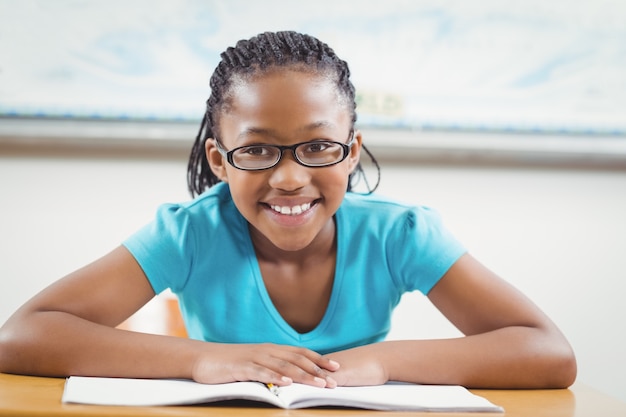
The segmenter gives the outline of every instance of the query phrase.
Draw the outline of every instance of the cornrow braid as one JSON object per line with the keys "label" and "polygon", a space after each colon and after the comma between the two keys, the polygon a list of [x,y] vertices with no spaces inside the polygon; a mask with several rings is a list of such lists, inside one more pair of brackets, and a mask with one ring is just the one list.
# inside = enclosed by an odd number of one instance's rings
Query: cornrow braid
{"label": "cornrow braid", "polygon": [[[210,79],[211,93],[206,103],[206,110],[190,154],[187,175],[188,188],[192,196],[198,195],[220,181],[211,171],[205,152],[205,143],[207,139],[216,137],[220,113],[228,108],[230,89],[234,80],[238,77],[251,77],[279,67],[292,67],[311,72],[319,72],[333,76],[337,87],[348,103],[348,109],[351,113],[353,126],[357,119],[356,112],[355,89],[350,80],[350,73],[347,63],[339,58],[328,45],[311,36],[290,31],[266,32],[246,40],[241,40],[233,47],[227,48],[221,55],[221,59]],[[366,178],[360,162],[348,181],[348,191],[351,191],[353,179]],[[378,181],[373,188],[365,181],[369,193],[374,191],[380,179],[380,169],[376,160],[370,152],[363,146],[378,172]]]}

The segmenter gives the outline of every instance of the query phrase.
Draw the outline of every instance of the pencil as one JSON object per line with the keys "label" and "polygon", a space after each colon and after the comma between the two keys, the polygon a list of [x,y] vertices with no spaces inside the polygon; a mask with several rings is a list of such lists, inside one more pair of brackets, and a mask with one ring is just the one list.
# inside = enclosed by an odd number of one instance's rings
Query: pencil
{"label": "pencil", "polygon": [[272,394],[277,395],[279,394],[279,390],[277,386],[271,383],[267,383],[266,385],[268,389],[269,389]]}

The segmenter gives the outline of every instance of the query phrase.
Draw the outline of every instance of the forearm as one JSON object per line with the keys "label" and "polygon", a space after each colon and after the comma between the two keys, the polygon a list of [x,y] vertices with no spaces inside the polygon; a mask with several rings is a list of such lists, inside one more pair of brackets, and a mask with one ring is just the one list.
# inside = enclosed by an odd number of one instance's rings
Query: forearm
{"label": "forearm", "polygon": [[15,320],[7,322],[1,332],[0,349],[0,372],[53,376],[88,375],[126,377],[145,377],[149,378],[168,377],[191,378],[195,359],[200,349],[204,348],[203,343],[187,339],[125,331],[94,323],[64,312],[36,312],[19,321]]}
{"label": "forearm", "polygon": [[560,334],[535,328],[518,326],[504,328],[481,334],[452,339],[404,341],[390,341],[371,346],[377,357],[381,358],[383,368],[389,380],[395,380],[420,383],[445,384],[456,384],[478,388],[555,388],[566,387],[572,384],[576,374],[576,364],[572,350]]}
{"label": "forearm", "polygon": [[[454,339],[389,342],[363,347],[363,357],[379,364],[385,379],[438,384],[458,384],[470,387],[499,388],[555,388],[568,386],[574,381],[576,374],[576,362],[570,345],[554,323],[533,303],[518,290],[478,262],[470,254],[466,254],[457,261],[428,293],[428,298],[439,311],[466,336]],[[350,358],[352,352],[345,354]]]}
{"label": "forearm", "polygon": [[85,320],[71,314],[55,311],[29,313],[24,317],[13,317],[0,331],[0,372],[48,376],[82,375],[139,378],[182,378],[204,383],[224,383],[238,381],[257,381],[282,385],[296,382],[323,387],[334,387],[337,383],[327,375],[338,368],[337,364],[315,352],[304,348],[270,344],[229,344],[205,342],[183,338],[146,334],[121,330]]}

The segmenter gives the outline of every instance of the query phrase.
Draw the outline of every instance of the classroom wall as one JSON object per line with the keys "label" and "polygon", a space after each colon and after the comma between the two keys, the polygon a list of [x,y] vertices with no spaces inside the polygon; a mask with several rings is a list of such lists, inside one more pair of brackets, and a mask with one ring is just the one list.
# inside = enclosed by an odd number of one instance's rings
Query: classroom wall
{"label": "classroom wall", "polygon": [[[622,300],[626,288],[623,262],[626,245],[626,171],[567,170],[494,167],[424,166],[383,163],[383,180],[378,192],[413,202],[434,206],[440,211],[449,227],[475,256],[526,293],[556,321],[573,345],[578,356],[580,381],[626,401],[626,362],[622,358],[626,348],[626,338],[622,320],[626,315],[626,305]],[[0,151],[0,274],[2,281],[0,296],[0,322],[4,322],[18,306],[47,284],[105,253],[151,218],[158,203],[187,199],[185,180],[186,163],[184,157],[146,158],[5,154]],[[418,337],[449,337],[458,334],[420,295],[412,294],[404,298],[395,317],[391,338]]]}

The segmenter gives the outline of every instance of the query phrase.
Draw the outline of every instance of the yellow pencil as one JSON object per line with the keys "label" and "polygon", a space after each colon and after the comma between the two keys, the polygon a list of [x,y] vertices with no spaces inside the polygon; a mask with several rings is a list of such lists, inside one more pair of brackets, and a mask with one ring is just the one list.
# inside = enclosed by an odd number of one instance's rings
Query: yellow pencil
{"label": "yellow pencil", "polygon": [[279,390],[277,386],[271,383],[267,383],[266,385],[269,390],[275,395],[277,395],[279,394]]}

